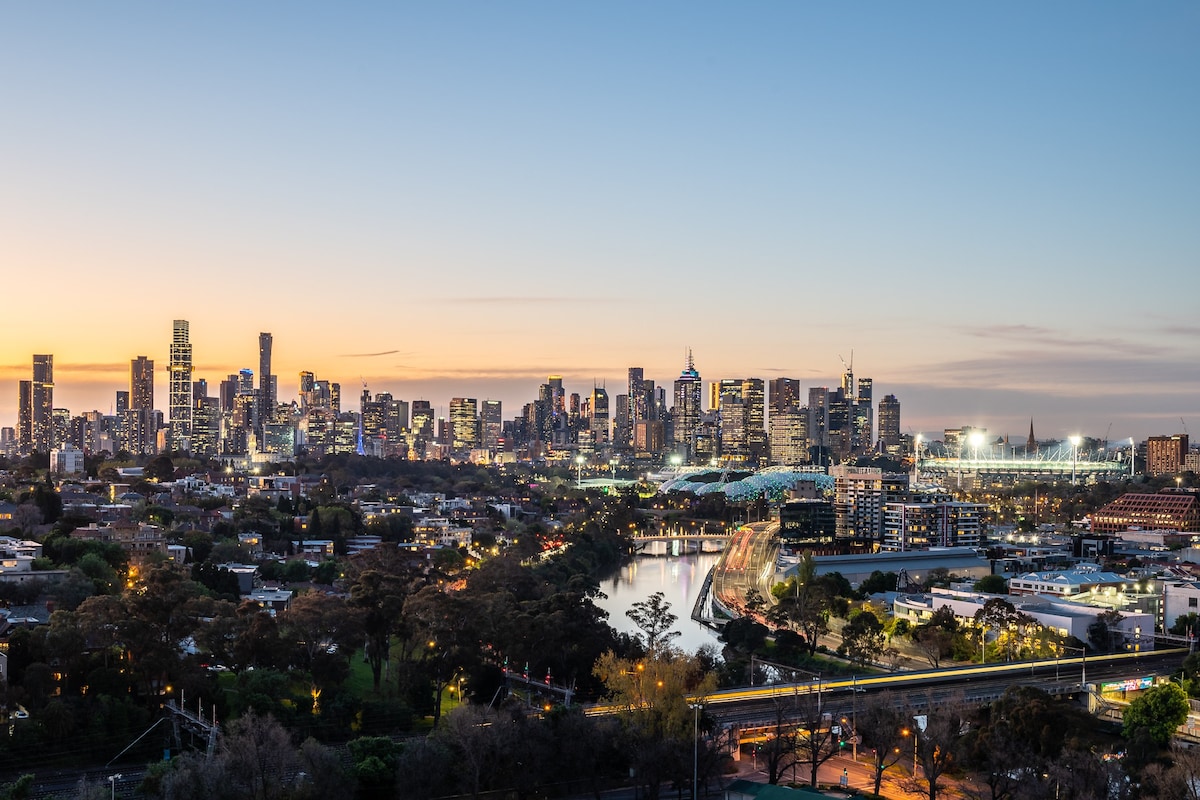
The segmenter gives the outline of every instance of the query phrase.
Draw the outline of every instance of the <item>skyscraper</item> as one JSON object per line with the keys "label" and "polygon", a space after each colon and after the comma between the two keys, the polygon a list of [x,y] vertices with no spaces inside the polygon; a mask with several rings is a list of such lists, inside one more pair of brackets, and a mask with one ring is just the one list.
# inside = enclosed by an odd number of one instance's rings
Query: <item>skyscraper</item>
{"label": "skyscraper", "polygon": [[854,453],[863,453],[869,451],[873,445],[873,378],[859,378],[857,384],[857,392],[852,405],[852,444],[851,448]]}
{"label": "skyscraper", "polygon": [[767,435],[766,426],[764,381],[759,378],[747,378],[742,381],[741,393],[745,418],[743,425],[748,458],[751,464],[756,466],[765,461],[767,454]]}
{"label": "skyscraper", "polygon": [[594,386],[593,390],[589,399],[589,428],[594,436],[595,445],[606,445],[609,441],[609,424],[610,418],[609,399],[605,388]]}
{"label": "skyscraper", "polygon": [[138,410],[152,410],[154,406],[154,361],[144,356],[139,356],[131,361],[130,376],[130,408]]}
{"label": "skyscraper", "polygon": [[30,417],[32,451],[40,453],[47,453],[57,445],[53,440],[53,355],[34,355],[30,401],[31,411]]}
{"label": "skyscraper", "polygon": [[130,375],[129,408],[125,413],[127,418],[125,424],[126,437],[125,448],[134,453],[140,455],[157,453],[157,438],[158,432],[157,419],[154,413],[154,362],[143,355],[131,360]]}
{"label": "skyscraper", "polygon": [[690,459],[694,453],[693,437],[700,423],[702,391],[702,383],[701,376],[695,368],[691,350],[689,348],[685,366],[680,376],[674,383],[674,405],[672,410],[673,424],[673,444],[677,452],[686,461]]}
{"label": "skyscraper", "polygon": [[18,451],[23,454],[27,454],[33,451],[33,414],[32,381],[22,380],[19,384],[18,411],[18,422],[16,434]]}
{"label": "skyscraper", "polygon": [[482,404],[481,415],[482,446],[490,450],[498,449],[503,427],[502,410],[501,400],[484,400]]}
{"label": "skyscraper", "polygon": [[628,376],[629,418],[633,421],[650,418],[649,410],[650,398],[646,390],[643,367],[629,367]]}
{"label": "skyscraper", "polygon": [[189,451],[193,408],[192,383],[193,378],[192,351],[189,339],[189,322],[185,320],[174,320],[171,346],[169,352],[169,408],[171,447],[176,450]]}
{"label": "skyscraper", "polygon": [[259,334],[259,373],[260,411],[259,416],[263,425],[269,422],[274,412],[276,404],[276,382],[275,377],[271,372],[271,366],[273,337],[271,333],[263,332]]}
{"label": "skyscraper", "polygon": [[882,451],[891,455],[900,455],[901,440],[900,435],[900,403],[894,395],[888,394],[883,397],[879,403],[878,415],[879,433],[879,444]]}
{"label": "skyscraper", "polygon": [[452,439],[452,447],[457,450],[469,450],[477,447],[479,440],[479,421],[477,412],[478,406],[476,398],[451,398],[449,410]]}
{"label": "skyscraper", "polygon": [[798,407],[800,403],[800,383],[798,379],[782,377],[773,379],[769,382],[769,402],[772,413]]}

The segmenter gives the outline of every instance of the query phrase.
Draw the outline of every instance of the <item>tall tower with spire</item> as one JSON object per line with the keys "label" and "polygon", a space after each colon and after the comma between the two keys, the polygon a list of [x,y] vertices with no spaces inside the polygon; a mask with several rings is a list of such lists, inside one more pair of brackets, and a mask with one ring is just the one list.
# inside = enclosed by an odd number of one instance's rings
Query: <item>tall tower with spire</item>
{"label": "tall tower with spire", "polygon": [[685,366],[680,376],[674,383],[674,406],[672,410],[673,422],[673,442],[676,452],[688,461],[694,454],[694,435],[700,424],[702,388],[701,376],[695,368],[691,349],[688,347]]}
{"label": "tall tower with spire", "polygon": [[1029,434],[1026,444],[1026,455],[1029,456],[1037,453],[1038,447],[1034,432],[1033,421],[1031,417]]}

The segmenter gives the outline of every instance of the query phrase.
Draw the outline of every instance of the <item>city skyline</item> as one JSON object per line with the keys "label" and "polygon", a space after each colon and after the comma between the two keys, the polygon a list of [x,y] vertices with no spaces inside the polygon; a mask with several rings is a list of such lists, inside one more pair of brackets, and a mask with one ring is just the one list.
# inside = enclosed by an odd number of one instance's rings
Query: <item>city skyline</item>
{"label": "city skyline", "polygon": [[[23,366],[25,377],[16,383],[38,383],[37,359],[49,358],[52,362],[53,407],[67,409],[74,415],[92,411],[110,413],[120,405],[118,394],[124,394],[131,408],[160,411],[164,423],[172,421],[171,409],[153,399],[167,397],[171,390],[169,369],[154,370],[154,360],[166,361],[159,356],[140,355],[113,366],[123,370],[124,383],[104,384],[90,369],[83,372],[93,378],[85,384],[92,388],[86,392],[73,391],[70,382],[61,376],[72,372],[69,366],[65,368],[53,353],[31,356],[32,360]],[[536,399],[539,386],[549,378],[561,379],[565,395],[577,394],[586,401],[594,386],[602,390],[612,385],[611,397],[627,391],[628,374],[609,380],[574,380],[562,370],[527,379],[511,379],[510,395],[489,397],[471,389],[472,381],[463,378],[460,391],[444,397],[431,397],[419,394],[405,394],[402,387],[395,384],[373,383],[361,375],[348,381],[327,373],[320,375],[325,381],[342,384],[342,410],[357,413],[359,389],[369,389],[372,395],[383,392],[406,401],[426,400],[438,418],[450,420],[452,401],[456,398],[471,398],[479,404],[501,402],[503,407],[502,420],[510,420],[521,415],[522,406]],[[1140,435],[1121,432],[1106,423],[1103,432],[1079,427],[1060,431],[1050,428],[1046,419],[1010,416],[1017,428],[988,425],[988,419],[976,415],[969,420],[946,418],[942,425],[913,425],[914,413],[903,394],[893,388],[901,385],[866,377],[860,369],[856,376],[874,384],[874,410],[886,396],[900,401],[904,411],[900,418],[900,433],[909,435],[920,434],[928,441],[940,439],[942,431],[966,426],[982,428],[995,438],[1005,437],[1014,442],[1023,439],[1030,423],[1034,424],[1039,440],[1064,440],[1075,434],[1116,442],[1133,438],[1140,442],[1154,436],[1183,432],[1187,425],[1186,418],[1178,417],[1175,430],[1167,421],[1163,429]],[[261,394],[264,379],[260,369],[265,364],[270,365],[274,336],[268,332],[257,332],[259,369],[232,364],[213,370],[190,365],[189,320],[175,319],[168,337],[168,350],[186,350],[192,378],[206,382],[212,397],[223,379],[231,378],[249,379]],[[689,380],[699,379],[697,390],[702,411],[715,410],[713,399],[720,383],[748,379],[771,380],[748,374],[722,375],[706,374],[690,347],[679,370],[666,376],[659,376],[635,365],[624,369],[637,369],[666,393],[668,411],[674,404],[671,387],[681,375]],[[300,384],[304,376],[312,377],[313,370],[297,370],[293,381],[281,381],[277,371],[272,368],[271,373],[276,382],[270,386],[280,403],[301,400]],[[797,402],[803,406],[809,398],[809,389],[836,389],[846,376],[840,373],[826,381],[805,382],[792,376],[775,376],[798,382]],[[107,404],[84,406],[72,405],[65,398],[89,397],[103,390],[107,388]],[[136,402],[139,391],[132,377],[147,368],[152,383],[141,390],[143,397],[150,397],[151,406]],[[20,387],[13,385],[12,426],[18,426],[17,401]],[[9,426],[7,418],[0,416],[0,426]],[[411,385],[420,386],[422,381],[411,381]],[[7,382],[0,380],[0,392]],[[185,418],[190,427],[190,411]],[[844,367],[854,364],[843,360]],[[888,387],[880,392],[878,385]]]}
{"label": "city skyline", "polygon": [[0,420],[12,425],[32,354],[54,354],[55,406],[106,411],[139,354],[156,362],[156,403],[166,406],[171,319],[191,321],[192,375],[213,381],[263,362],[257,335],[272,332],[268,358],[280,398],[294,396],[299,370],[448,409],[450,397],[499,398],[510,418],[551,373],[584,395],[596,380],[615,397],[631,364],[668,387],[692,349],[702,379],[795,377],[807,388],[838,385],[843,356],[903,404],[904,432],[970,425],[1021,438],[1033,417],[1039,436],[1147,437],[1200,425],[1200,330],[1191,307],[1200,279],[1200,231],[1194,221],[1200,183],[1199,8],[1179,1],[1141,8],[1109,3],[854,8],[765,2],[752,8],[663,4],[359,6],[355,13],[297,2],[286,12],[218,3],[186,8],[133,3],[123,15],[72,2],[9,9],[0,41],[7,118],[0,144],[12,157],[0,190],[0,224],[8,301],[0,339]]}

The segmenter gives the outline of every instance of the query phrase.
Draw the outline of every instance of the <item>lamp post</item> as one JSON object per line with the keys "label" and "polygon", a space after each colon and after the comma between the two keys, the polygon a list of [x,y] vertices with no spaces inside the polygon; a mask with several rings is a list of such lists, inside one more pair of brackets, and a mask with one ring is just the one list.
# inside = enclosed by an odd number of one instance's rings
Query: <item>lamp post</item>
{"label": "lamp post", "polygon": [[1070,435],[1069,440],[1072,447],[1072,477],[1071,482],[1073,486],[1076,485],[1076,476],[1077,454],[1078,448],[1082,440],[1079,435]]}
{"label": "lamp post", "polygon": [[112,800],[115,800],[115,781],[122,779],[123,775],[119,773],[112,775],[108,776],[107,780],[110,782]]}
{"label": "lamp post", "polygon": [[698,720],[699,712],[702,706],[702,703],[689,703],[690,708],[694,711],[693,762],[693,769],[692,800],[698,800]]}
{"label": "lamp post", "polygon": [[[1076,647],[1065,645],[1059,645],[1059,649],[1077,651],[1081,653],[1081,678],[1080,689],[1085,691],[1086,683],[1086,647]],[[1058,672],[1057,655],[1056,658],[1056,681],[1058,678]]]}
{"label": "lamp post", "polygon": [[581,488],[582,474],[582,469],[586,460],[583,455],[577,455],[575,460],[577,467],[577,488]]}

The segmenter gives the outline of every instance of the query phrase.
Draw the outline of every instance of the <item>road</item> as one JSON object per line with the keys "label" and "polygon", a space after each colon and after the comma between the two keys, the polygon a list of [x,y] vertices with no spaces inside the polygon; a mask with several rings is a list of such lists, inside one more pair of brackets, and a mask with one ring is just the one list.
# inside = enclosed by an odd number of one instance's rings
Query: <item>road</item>
{"label": "road", "polygon": [[713,577],[713,594],[720,602],[735,613],[744,613],[744,604],[748,589],[754,589],[771,603],[770,589],[774,579],[778,545],[774,531],[779,525],[770,521],[744,525],[735,530],[714,570]]}

